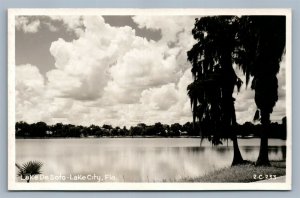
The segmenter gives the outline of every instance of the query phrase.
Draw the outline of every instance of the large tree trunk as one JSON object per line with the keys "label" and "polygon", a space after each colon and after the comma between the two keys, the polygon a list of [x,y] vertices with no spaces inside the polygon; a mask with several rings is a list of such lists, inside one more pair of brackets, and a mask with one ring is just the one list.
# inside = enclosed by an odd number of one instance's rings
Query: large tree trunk
{"label": "large tree trunk", "polygon": [[261,136],[261,141],[259,154],[258,158],[256,162],[256,166],[270,166],[270,163],[268,155],[268,133],[270,121],[270,114],[262,111],[261,115],[262,131],[260,132]]}
{"label": "large tree trunk", "polygon": [[233,157],[232,166],[242,164],[245,162],[243,159],[239,149],[236,132],[235,126],[237,125],[236,119],[235,108],[234,104],[235,98],[232,97],[237,80],[238,79],[236,74],[232,66],[232,61],[231,52],[229,51],[225,51],[221,58],[220,65],[222,65],[222,85],[221,83],[222,91],[224,119],[224,123],[225,125],[224,130],[230,130],[230,134],[229,135],[231,138],[233,142]]}
{"label": "large tree trunk", "polygon": [[266,134],[262,134],[261,137],[261,142],[259,154],[256,164],[256,166],[270,166],[270,164],[268,156],[268,138]]}
{"label": "large tree trunk", "polygon": [[240,152],[238,144],[237,138],[236,136],[232,138],[233,143],[233,147],[234,151],[233,160],[231,165],[233,166],[241,164],[245,163],[244,162],[244,161]]}
{"label": "large tree trunk", "polygon": [[[238,143],[235,126],[237,125],[236,118],[234,103],[235,98],[232,98],[230,105],[230,109],[231,119],[230,125],[232,126],[231,129],[233,145],[233,151],[234,151],[232,164],[230,165],[234,166],[236,165],[243,164],[245,162],[242,157],[238,144]],[[233,93],[233,88],[232,91]],[[231,95],[232,97],[232,94]]]}

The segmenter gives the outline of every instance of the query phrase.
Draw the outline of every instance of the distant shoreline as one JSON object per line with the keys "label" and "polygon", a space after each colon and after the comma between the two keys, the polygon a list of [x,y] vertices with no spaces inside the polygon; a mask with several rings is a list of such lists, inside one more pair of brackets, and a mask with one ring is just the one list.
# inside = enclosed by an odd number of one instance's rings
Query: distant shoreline
{"label": "distant shoreline", "polygon": [[[114,127],[111,125],[104,124],[101,126],[94,125],[86,126],[67,124],[57,123],[53,125],[49,125],[44,122],[40,122],[29,124],[23,121],[20,121],[15,123],[15,136],[17,139],[26,138],[38,139],[59,138],[130,138],[164,138],[168,137],[173,138],[198,138],[203,137],[210,138],[209,132],[205,132],[205,130],[195,126],[192,122],[188,122],[182,125],[178,123],[170,124],[163,124],[159,122],[151,125],[147,125],[144,123],[140,123],[135,126],[127,127]],[[260,132],[262,126],[258,124],[257,125],[247,122],[242,125],[236,125],[231,127],[232,132],[228,131],[224,131],[218,138],[225,139],[231,137],[234,133],[238,137],[248,138],[259,137],[261,136]],[[270,123],[269,130],[266,131],[269,138],[273,138],[286,139],[286,125],[284,121],[282,124],[274,123]],[[200,133],[202,131],[202,136]]]}

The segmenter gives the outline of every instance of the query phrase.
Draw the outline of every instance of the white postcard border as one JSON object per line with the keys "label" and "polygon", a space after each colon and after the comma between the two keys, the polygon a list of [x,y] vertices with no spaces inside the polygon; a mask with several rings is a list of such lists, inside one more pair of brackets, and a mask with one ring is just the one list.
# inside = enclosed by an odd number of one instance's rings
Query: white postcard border
{"label": "white postcard border", "polygon": [[[126,8],[116,9],[107,8],[103,9],[93,9],[87,8],[80,9],[76,8],[68,9],[36,9],[8,9],[8,190],[48,190],[101,191],[122,190],[120,191],[137,190],[172,190],[176,191],[193,190],[291,190],[292,186],[292,96],[292,77],[291,72],[292,56],[291,58],[292,50],[292,18],[291,9],[263,9],[259,8],[255,9],[226,9],[222,8],[210,9],[167,9],[163,8],[157,9],[130,9]],[[287,20],[286,49],[286,99],[287,127],[287,134],[286,147],[287,151],[286,162],[286,183],[194,183],[66,183],[62,182],[58,183],[21,183],[15,181],[15,93],[15,16],[19,15],[152,15],[172,15],[176,16],[185,15],[199,16],[220,15],[285,15]]]}

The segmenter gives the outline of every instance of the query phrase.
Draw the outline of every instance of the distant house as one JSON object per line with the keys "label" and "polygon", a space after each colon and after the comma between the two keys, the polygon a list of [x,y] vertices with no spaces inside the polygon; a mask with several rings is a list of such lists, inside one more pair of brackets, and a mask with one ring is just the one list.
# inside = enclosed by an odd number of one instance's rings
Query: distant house
{"label": "distant house", "polygon": [[186,131],[181,132],[179,129],[180,135],[188,135],[188,132]]}

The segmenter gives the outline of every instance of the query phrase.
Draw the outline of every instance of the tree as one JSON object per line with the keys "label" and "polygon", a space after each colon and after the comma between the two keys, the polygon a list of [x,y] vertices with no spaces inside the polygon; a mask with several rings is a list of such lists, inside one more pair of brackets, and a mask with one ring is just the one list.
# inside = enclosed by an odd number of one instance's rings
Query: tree
{"label": "tree", "polygon": [[238,51],[237,50],[236,62],[243,71],[246,76],[246,83],[248,84],[251,75],[253,78],[251,88],[255,90],[255,100],[258,110],[254,119],[260,120],[263,127],[261,134],[261,141],[260,150],[256,165],[270,165],[268,154],[268,137],[267,132],[270,126],[270,115],[278,99],[278,86],[277,73],[279,72],[280,64],[282,57],[285,52],[286,38],[286,16],[244,16],[239,19],[240,28],[239,33],[237,36],[240,47]]}
{"label": "tree", "polygon": [[182,127],[179,123],[175,123],[171,125],[170,128],[174,135],[175,136],[179,136],[180,134],[181,129],[182,131]]}
{"label": "tree", "polygon": [[125,125],[122,130],[123,137],[124,136],[128,136],[129,135],[129,131],[126,127]]}
{"label": "tree", "polygon": [[89,126],[89,133],[90,131],[89,135],[94,136],[98,130],[99,131],[100,131],[100,127],[93,124]]}
{"label": "tree", "polygon": [[142,134],[143,130],[143,128],[139,126],[133,126],[135,127],[131,127],[130,130],[130,134],[132,137],[135,136],[140,136]]}
{"label": "tree", "polygon": [[163,126],[160,122],[158,122],[154,124],[154,128],[157,135],[165,136],[166,135],[165,130]]}
{"label": "tree", "polygon": [[189,122],[185,123],[182,127],[182,132],[185,133],[190,134],[188,135],[192,134],[193,130],[193,124]]}
{"label": "tree", "polygon": [[57,123],[51,127],[52,129],[51,130],[53,131],[53,135],[57,137],[63,137],[62,132],[63,134],[63,124],[61,123]]}
{"label": "tree", "polygon": [[236,36],[238,28],[237,23],[238,17],[232,16],[215,16],[211,17],[203,17],[196,20],[195,25],[192,31],[194,39],[198,41],[187,54],[188,58],[192,65],[192,73],[195,81],[188,86],[188,94],[190,98],[192,107],[194,128],[197,129],[197,121],[200,125],[199,128],[202,137],[207,137],[216,145],[222,143],[220,139],[231,137],[234,147],[234,155],[232,165],[244,163],[238,146],[237,137],[233,128],[236,124],[236,120],[234,102],[235,100],[232,96],[235,86],[240,87],[242,82],[237,76],[233,68],[234,55],[237,45],[236,40]]}
{"label": "tree", "polygon": [[69,128],[69,132],[68,136],[71,137],[80,137],[81,133],[80,132],[80,128],[73,125],[70,125]]}
{"label": "tree", "polygon": [[120,128],[118,127],[114,128],[111,130],[111,136],[119,136]]}
{"label": "tree", "polygon": [[157,133],[155,128],[152,124],[151,126],[147,126],[145,129],[145,135],[148,136],[153,136],[157,135]]}
{"label": "tree", "polygon": [[46,133],[48,129],[49,128],[45,122],[38,122],[32,125],[34,125],[34,130],[35,130],[38,137],[45,137],[46,135]]}
{"label": "tree", "polygon": [[28,123],[23,121],[19,121],[21,122],[16,122],[15,128],[16,132],[16,136],[24,136],[22,137],[28,136],[30,131],[29,129],[30,127]]}

